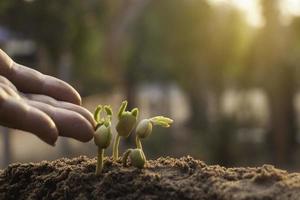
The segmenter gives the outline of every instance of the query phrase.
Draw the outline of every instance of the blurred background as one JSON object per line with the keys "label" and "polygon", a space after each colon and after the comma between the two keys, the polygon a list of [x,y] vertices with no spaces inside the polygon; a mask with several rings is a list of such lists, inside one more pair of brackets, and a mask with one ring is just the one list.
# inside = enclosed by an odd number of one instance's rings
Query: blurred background
{"label": "blurred background", "polygon": [[[128,99],[130,108],[139,107],[141,112],[141,118],[159,115],[169,116],[176,121],[170,129],[155,128],[153,134],[143,142],[147,158],[155,158],[168,155],[176,157],[190,155],[209,164],[218,164],[226,166],[256,166],[267,163],[293,171],[300,171],[300,134],[299,130],[300,98],[299,88],[300,72],[300,0],[166,0],[162,1],[146,0],[51,0],[11,0],[0,2],[0,47],[18,62],[47,74],[63,79],[73,85],[82,94],[84,106],[92,112],[97,104],[111,104],[116,113],[122,100]],[[62,157],[72,157],[80,155],[96,156],[96,148],[92,141],[85,145],[72,139],[60,138],[55,148],[48,146],[33,135],[19,131],[3,128],[0,135],[1,153],[0,167],[4,168],[10,163],[50,160]],[[134,145],[134,141],[132,137],[122,141],[121,151]]]}

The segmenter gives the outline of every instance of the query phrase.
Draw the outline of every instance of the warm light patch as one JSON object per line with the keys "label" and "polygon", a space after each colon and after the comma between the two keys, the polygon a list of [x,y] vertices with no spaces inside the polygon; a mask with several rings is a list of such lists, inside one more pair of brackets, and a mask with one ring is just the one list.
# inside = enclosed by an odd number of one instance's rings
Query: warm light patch
{"label": "warm light patch", "polygon": [[295,15],[299,16],[300,14],[300,1],[298,0],[281,0],[280,2],[280,6],[282,14],[285,15]]}
{"label": "warm light patch", "polygon": [[[220,4],[224,4],[236,7],[244,13],[248,23],[256,27],[259,27],[263,25],[263,18],[261,15],[261,8],[260,1],[262,0],[209,0],[207,1],[215,5]],[[283,23],[289,23],[291,20],[293,16],[300,16],[300,0],[278,0],[280,12],[281,12],[282,20]],[[275,0],[274,3],[276,2]]]}
{"label": "warm light patch", "polygon": [[261,16],[259,0],[209,0],[210,3],[215,4],[225,4],[236,7],[244,13],[247,21],[250,25],[257,27],[262,26],[263,24],[262,16]]}
{"label": "warm light patch", "polygon": [[247,20],[249,23],[250,24],[254,26],[262,26],[263,22],[260,12],[260,5],[258,0],[231,0],[232,4],[244,12]]}

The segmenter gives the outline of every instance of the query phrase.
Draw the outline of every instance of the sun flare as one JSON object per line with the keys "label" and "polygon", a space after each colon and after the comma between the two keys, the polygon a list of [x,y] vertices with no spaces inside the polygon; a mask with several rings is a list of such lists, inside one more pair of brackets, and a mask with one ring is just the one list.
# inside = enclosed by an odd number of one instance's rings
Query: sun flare
{"label": "sun flare", "polygon": [[253,26],[258,27],[263,25],[263,22],[260,10],[260,7],[259,0],[209,0],[210,3],[215,4],[225,4],[236,7],[237,8],[243,12],[248,23]]}
{"label": "sun flare", "polygon": [[[236,7],[237,8],[243,12],[245,16],[248,23],[253,26],[258,27],[262,26],[263,24],[263,18],[261,15],[261,13],[260,0],[209,0],[210,3],[215,4],[224,4]],[[294,16],[300,16],[300,1],[298,0],[278,0],[279,6],[279,8],[283,22],[289,22],[291,17]]]}

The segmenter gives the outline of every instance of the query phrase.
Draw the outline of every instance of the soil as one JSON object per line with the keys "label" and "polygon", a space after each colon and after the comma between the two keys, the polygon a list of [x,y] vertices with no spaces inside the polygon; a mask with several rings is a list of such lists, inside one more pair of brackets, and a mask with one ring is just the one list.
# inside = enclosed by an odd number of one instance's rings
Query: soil
{"label": "soil", "polygon": [[102,174],[98,176],[94,175],[96,160],[83,156],[71,159],[61,159],[49,162],[45,161],[39,163],[11,164],[7,169],[0,171],[0,199],[176,199],[230,200],[283,200],[287,199],[296,200],[300,199],[300,173],[289,173],[285,171],[277,169],[270,165],[254,168],[226,168],[219,166],[208,166],[203,161],[195,160],[189,156],[178,159],[170,158],[160,158],[156,160],[150,160],[144,169],[140,170],[133,167],[123,167],[120,162],[112,162],[111,158],[106,158],[106,163]]}

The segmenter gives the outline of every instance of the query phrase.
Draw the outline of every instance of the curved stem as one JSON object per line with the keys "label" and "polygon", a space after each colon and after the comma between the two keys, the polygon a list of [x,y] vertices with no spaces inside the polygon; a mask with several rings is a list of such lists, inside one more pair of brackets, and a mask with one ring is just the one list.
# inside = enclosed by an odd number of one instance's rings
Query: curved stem
{"label": "curved stem", "polygon": [[140,138],[137,136],[136,136],[135,140],[137,148],[142,150],[143,152],[143,150]]}
{"label": "curved stem", "polygon": [[146,164],[147,160],[146,157],[143,151],[142,152],[142,156]]}
{"label": "curved stem", "polygon": [[116,161],[117,161],[118,157],[119,157],[118,154],[119,156],[118,151],[118,150],[120,139],[120,137],[118,133],[117,136],[115,138],[113,146],[113,160]]}
{"label": "curved stem", "polygon": [[140,138],[137,136],[136,136],[135,140],[136,138],[136,144],[137,148],[141,150],[143,159],[144,159],[146,163],[147,160],[145,154],[144,154],[141,142]]}
{"label": "curved stem", "polygon": [[98,105],[96,108],[95,112],[94,113],[94,118],[97,123],[99,123],[101,118],[100,114],[102,110],[102,105]]}
{"label": "curved stem", "polygon": [[132,150],[133,149],[129,149],[126,151],[125,152],[122,157],[122,162],[124,167],[126,167],[127,163],[128,157],[130,154]]}
{"label": "curved stem", "polygon": [[105,149],[99,148],[98,148],[98,152],[97,161],[96,171],[95,174],[97,175],[101,174],[103,167],[104,150]]}

